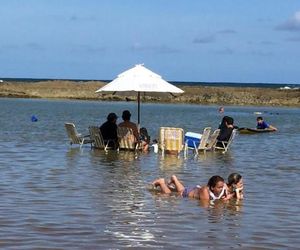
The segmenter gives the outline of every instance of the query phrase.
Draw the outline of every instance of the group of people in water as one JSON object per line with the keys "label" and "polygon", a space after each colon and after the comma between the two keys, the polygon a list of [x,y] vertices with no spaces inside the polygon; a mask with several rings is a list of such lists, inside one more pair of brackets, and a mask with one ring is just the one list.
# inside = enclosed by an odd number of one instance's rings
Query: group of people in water
{"label": "group of people in water", "polygon": [[[226,142],[230,139],[233,129],[239,129],[237,128],[239,127],[234,125],[234,120],[232,117],[228,116],[223,116],[222,120],[219,126],[220,132],[220,133],[217,139],[217,147],[222,147],[224,144],[221,143],[221,141]],[[260,130],[263,129],[268,129],[273,131],[277,131],[277,128],[269,124],[264,121],[263,117],[260,116],[256,118],[257,123],[255,128]],[[222,116],[224,112],[224,107],[220,107],[219,110],[219,112]]]}
{"label": "group of people in water", "polygon": [[[100,130],[105,143],[108,143],[108,146],[112,148],[118,148],[118,137],[117,130],[118,126],[122,127],[126,127],[131,129],[133,133],[135,143],[138,143],[143,151],[148,151],[150,142],[150,136],[149,136],[146,128],[139,129],[137,125],[134,122],[130,121],[131,117],[131,114],[129,110],[123,110],[122,117],[123,121],[117,125],[117,121],[118,117],[115,113],[109,113],[107,117],[107,121],[100,126]],[[229,116],[223,116],[222,120],[219,126],[220,132],[218,137],[216,147],[224,147],[224,142],[228,142],[231,136],[233,129],[238,128],[238,127],[234,125],[234,119]],[[277,129],[273,126],[266,123],[260,115],[257,119],[257,123],[256,128],[259,129],[270,129],[276,131]],[[222,116],[224,113],[224,107],[220,107],[219,112]]]}
{"label": "group of people in water", "polygon": [[107,117],[107,121],[103,123],[100,127],[100,129],[103,139],[105,143],[108,143],[108,146],[112,148],[117,148],[118,146],[118,135],[117,131],[118,127],[126,127],[132,130],[134,138],[135,143],[139,143],[139,144],[142,149],[142,150],[147,151],[149,146],[150,140],[150,138],[145,128],[138,129],[138,127],[135,123],[130,121],[131,115],[130,111],[128,110],[124,110],[122,114],[122,116],[123,122],[122,122],[118,124],[117,123],[118,116],[114,113],[109,113]]}
{"label": "group of people in water", "polygon": [[226,201],[234,198],[239,200],[244,198],[244,194],[243,181],[242,176],[238,173],[233,173],[228,176],[227,184],[221,176],[216,175],[211,177],[208,181],[207,185],[201,186],[187,187],[173,174],[168,182],[163,178],[159,178],[152,182],[153,188],[159,188],[162,194],[168,194],[175,193],[183,197],[192,198],[200,200],[203,202],[212,202],[218,200]]}
{"label": "group of people in water", "polygon": [[[155,188],[160,190],[164,194],[168,194],[175,193],[183,197],[198,199],[204,202],[211,202],[217,200],[227,201],[231,199],[235,199],[240,200],[244,198],[243,177],[238,173],[232,173],[227,177],[227,182],[220,176],[216,175],[211,177],[208,181],[207,185],[201,186],[187,187],[178,179],[176,175],[172,175],[169,181],[167,181],[163,178],[156,179],[152,184]],[[117,125],[118,116],[114,113],[110,113],[107,117],[107,121],[100,126],[100,130],[104,140],[111,143],[110,147],[117,147],[118,141],[118,137],[117,130],[118,126],[130,128],[132,130],[136,143],[140,143],[143,150],[148,150],[150,142],[150,138],[145,127],[139,130],[137,125],[130,121],[131,115],[130,110],[123,110],[122,117],[123,121]],[[222,120],[219,126],[220,132],[217,141],[217,146],[222,146],[218,144],[221,141],[229,141],[231,135],[233,130],[238,127],[234,125],[234,119],[229,116],[223,116]],[[257,129],[268,129],[277,130],[275,127],[266,123],[261,116],[257,118]],[[222,106],[219,110],[220,115],[224,113],[224,109]]]}

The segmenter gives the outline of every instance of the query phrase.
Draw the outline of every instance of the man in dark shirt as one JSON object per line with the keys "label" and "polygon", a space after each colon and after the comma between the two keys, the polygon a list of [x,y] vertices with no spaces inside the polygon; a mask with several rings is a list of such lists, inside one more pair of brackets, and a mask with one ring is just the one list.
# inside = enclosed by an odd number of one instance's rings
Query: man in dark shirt
{"label": "man in dark shirt", "polygon": [[226,142],[230,139],[232,132],[234,128],[233,123],[234,121],[232,117],[226,116],[223,119],[222,124],[223,122],[223,126],[220,126],[220,133],[217,139],[217,141],[218,141],[216,146],[219,147],[223,147],[223,143],[222,145],[221,141],[225,141]]}
{"label": "man in dark shirt", "polygon": [[110,147],[117,148],[118,142],[117,130],[117,126],[116,122],[118,117],[117,116],[115,113],[110,113],[107,117],[107,121],[100,126],[100,130],[105,143],[109,142],[108,143],[109,148]]}

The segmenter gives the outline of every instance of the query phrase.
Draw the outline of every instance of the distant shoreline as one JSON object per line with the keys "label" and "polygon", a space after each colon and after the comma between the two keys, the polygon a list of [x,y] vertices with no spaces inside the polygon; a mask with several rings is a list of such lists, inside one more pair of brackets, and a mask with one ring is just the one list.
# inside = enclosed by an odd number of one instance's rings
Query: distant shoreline
{"label": "distant shoreline", "polygon": [[[300,88],[300,83],[284,83],[276,82],[278,83],[258,82],[208,82],[186,81],[167,81],[170,83],[180,86],[201,86],[224,87],[243,87],[266,88],[276,88],[285,87],[296,88]],[[88,80],[84,79],[58,79],[36,78],[1,78],[0,82],[12,83],[16,82],[31,83],[58,81],[63,82],[79,82],[83,83],[90,82],[100,82],[107,83],[113,80],[96,80],[92,79]]]}
{"label": "distant shoreline", "polygon": [[[242,86],[244,87],[237,86],[193,85],[186,85],[183,83],[177,83],[176,85],[186,91],[181,95],[174,98],[170,96],[162,98],[149,96],[144,97],[144,101],[151,102],[184,103],[202,104],[206,105],[210,104],[223,105],[244,105],[267,106],[279,106],[300,107],[300,89],[279,89],[283,85],[279,85],[278,88],[263,86],[265,87]],[[95,91],[106,84],[106,82],[96,81],[79,81],[51,80],[49,81],[39,81],[27,82],[21,81],[5,81],[0,83],[0,97],[23,98],[36,98],[59,99],[101,100],[120,101],[135,101],[136,95],[126,97],[107,94],[104,95],[95,93]]]}

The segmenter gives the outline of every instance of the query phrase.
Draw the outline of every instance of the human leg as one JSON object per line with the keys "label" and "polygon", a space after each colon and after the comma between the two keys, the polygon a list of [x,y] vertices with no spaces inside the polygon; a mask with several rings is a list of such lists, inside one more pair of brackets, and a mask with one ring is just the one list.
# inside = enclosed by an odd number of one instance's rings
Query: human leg
{"label": "human leg", "polygon": [[169,187],[167,185],[164,178],[160,178],[158,179],[153,182],[152,181],[152,186],[153,184],[156,188],[157,187],[159,186],[162,192],[162,193],[169,194],[171,193],[171,191]]}
{"label": "human leg", "polygon": [[169,185],[170,184],[174,184],[175,186],[176,191],[181,194],[183,193],[181,192],[183,192],[185,188],[184,186],[178,179],[175,175],[172,175],[170,179]]}

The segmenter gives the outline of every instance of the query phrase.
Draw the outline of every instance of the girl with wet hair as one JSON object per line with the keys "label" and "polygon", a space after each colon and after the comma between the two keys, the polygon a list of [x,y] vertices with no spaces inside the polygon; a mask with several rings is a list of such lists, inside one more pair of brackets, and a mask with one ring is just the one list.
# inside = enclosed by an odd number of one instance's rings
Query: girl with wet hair
{"label": "girl with wet hair", "polygon": [[239,199],[243,199],[244,196],[243,191],[243,181],[242,176],[238,173],[233,173],[228,176],[228,182],[227,184],[229,193],[233,196],[233,198]]}
{"label": "girl with wet hair", "polygon": [[174,175],[172,175],[168,184],[164,178],[160,178],[154,181],[152,184],[155,187],[159,187],[162,193],[169,194],[173,191],[173,192],[177,192],[180,196],[185,197],[198,199],[202,201],[212,202],[216,200],[227,200],[227,186],[223,178],[219,176],[213,176],[209,179],[208,184],[202,187],[198,185],[193,187],[185,187],[179,179]]}

